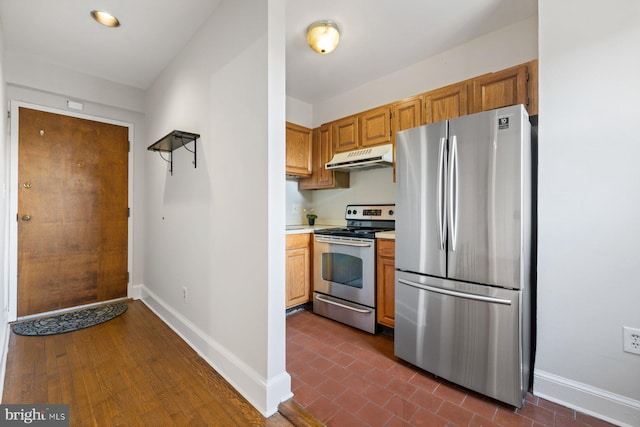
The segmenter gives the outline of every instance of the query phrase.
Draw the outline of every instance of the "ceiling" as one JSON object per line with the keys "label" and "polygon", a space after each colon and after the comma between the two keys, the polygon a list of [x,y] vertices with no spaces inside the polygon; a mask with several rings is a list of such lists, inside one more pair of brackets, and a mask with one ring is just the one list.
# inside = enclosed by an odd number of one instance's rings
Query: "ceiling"
{"label": "ceiling", "polygon": [[[479,36],[537,14],[537,0],[286,0],[286,49],[287,95],[311,104],[316,104],[345,91],[415,63]],[[0,20],[4,35],[5,51],[37,58],[116,82],[147,90],[157,76],[185,45],[216,8],[221,0],[0,0]],[[341,43],[333,53],[325,55],[316,54],[306,45],[305,32],[310,22],[327,18],[337,23],[341,31]],[[109,10],[121,20],[121,27],[112,29],[99,25],[90,18],[89,12],[94,9]]]}

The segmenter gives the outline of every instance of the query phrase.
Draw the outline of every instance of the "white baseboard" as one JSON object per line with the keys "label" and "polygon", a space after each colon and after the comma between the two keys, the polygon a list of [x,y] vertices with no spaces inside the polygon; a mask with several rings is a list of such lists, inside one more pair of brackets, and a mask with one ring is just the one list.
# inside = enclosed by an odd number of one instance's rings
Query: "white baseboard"
{"label": "white baseboard", "polygon": [[632,399],[565,378],[539,370],[534,370],[534,395],[617,425],[628,427],[640,426],[640,401]]}
{"label": "white baseboard", "polygon": [[214,340],[143,285],[134,285],[132,298],[141,300],[183,339],[259,411],[267,418],[277,412],[278,404],[292,397],[290,376],[286,371],[268,381],[219,343]]}

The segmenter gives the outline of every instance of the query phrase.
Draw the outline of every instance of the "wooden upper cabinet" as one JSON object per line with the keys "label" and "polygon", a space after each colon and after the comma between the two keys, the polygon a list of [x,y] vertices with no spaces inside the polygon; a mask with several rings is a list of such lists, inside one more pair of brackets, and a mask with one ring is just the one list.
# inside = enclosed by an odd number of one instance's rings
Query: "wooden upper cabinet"
{"label": "wooden upper cabinet", "polygon": [[463,82],[457,84],[451,85],[428,92],[423,95],[424,107],[423,124],[433,123],[458,117],[468,114],[468,98],[469,86],[467,82]]}
{"label": "wooden upper cabinet", "polygon": [[360,147],[366,147],[391,143],[391,109],[388,105],[382,107],[376,108],[360,114],[359,116],[360,136]]}
{"label": "wooden upper cabinet", "polygon": [[329,170],[325,169],[325,164],[331,160],[334,154],[332,140],[332,129],[331,125],[326,124],[318,128],[313,129],[312,172],[311,177],[299,180],[299,190],[329,189],[336,188],[348,188],[350,183],[349,178],[349,173]]}
{"label": "wooden upper cabinet", "polygon": [[335,152],[341,152],[354,150],[359,147],[359,139],[358,116],[354,115],[332,122],[333,135],[332,133],[333,141],[333,147]]}
{"label": "wooden upper cabinet", "polygon": [[392,138],[392,142],[395,143],[396,136],[396,132],[419,126],[422,124],[422,99],[419,97],[414,97],[392,104],[392,129],[393,133]]}
{"label": "wooden upper cabinet", "polygon": [[473,93],[473,104],[472,113],[490,110],[507,106],[521,104],[528,105],[528,91],[527,78],[528,76],[527,63],[519,66],[514,67],[497,72],[488,74],[472,79]]}
{"label": "wooden upper cabinet", "polygon": [[310,176],[312,172],[312,130],[302,126],[287,122],[286,125],[286,174],[300,176]]}

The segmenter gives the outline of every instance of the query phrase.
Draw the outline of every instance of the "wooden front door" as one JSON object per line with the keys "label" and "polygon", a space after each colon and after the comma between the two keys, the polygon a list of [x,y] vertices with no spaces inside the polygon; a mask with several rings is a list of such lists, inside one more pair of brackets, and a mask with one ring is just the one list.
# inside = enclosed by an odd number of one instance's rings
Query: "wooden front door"
{"label": "wooden front door", "polygon": [[17,312],[19,317],[127,296],[128,204],[128,128],[114,125],[24,108],[19,108],[18,161],[18,297]]}

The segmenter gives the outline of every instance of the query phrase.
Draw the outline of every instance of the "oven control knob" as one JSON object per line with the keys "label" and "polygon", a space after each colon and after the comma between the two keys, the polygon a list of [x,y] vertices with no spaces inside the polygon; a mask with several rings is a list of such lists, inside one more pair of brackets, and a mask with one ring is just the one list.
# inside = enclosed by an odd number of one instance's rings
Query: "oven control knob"
{"label": "oven control knob", "polygon": [[348,210],[347,213],[349,215],[353,212],[350,210]]}
{"label": "oven control knob", "polygon": [[357,214],[357,210],[353,210],[353,214],[356,215]]}
{"label": "oven control knob", "polygon": [[389,210],[388,214],[391,216],[393,216],[394,212],[393,210]]}

